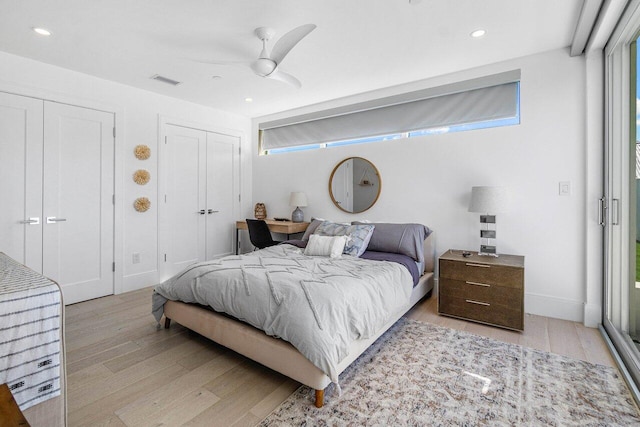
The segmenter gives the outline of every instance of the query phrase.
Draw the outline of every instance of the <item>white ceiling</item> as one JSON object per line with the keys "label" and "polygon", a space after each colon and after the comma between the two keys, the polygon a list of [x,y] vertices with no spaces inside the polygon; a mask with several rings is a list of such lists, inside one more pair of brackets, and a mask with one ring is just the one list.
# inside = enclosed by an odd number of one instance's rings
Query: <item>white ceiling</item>
{"label": "white ceiling", "polygon": [[[132,86],[247,116],[254,117],[390,86],[401,84],[508,59],[570,46],[584,0],[412,0],[313,0],[0,0],[0,50]],[[221,60],[238,61],[255,59],[261,51],[261,43],[252,33],[257,26],[269,26],[276,30],[275,40],[294,27],[312,22],[318,26],[292,50],[283,62],[282,69],[298,78],[303,86],[297,89],[277,81],[258,77],[245,67],[202,64],[196,61]],[[149,79],[155,73],[183,82],[175,87]],[[32,27],[45,27],[54,34],[43,38],[32,31]],[[480,27],[488,32],[482,39],[472,39],[469,34]],[[254,98],[252,103],[244,102],[247,97]]]}

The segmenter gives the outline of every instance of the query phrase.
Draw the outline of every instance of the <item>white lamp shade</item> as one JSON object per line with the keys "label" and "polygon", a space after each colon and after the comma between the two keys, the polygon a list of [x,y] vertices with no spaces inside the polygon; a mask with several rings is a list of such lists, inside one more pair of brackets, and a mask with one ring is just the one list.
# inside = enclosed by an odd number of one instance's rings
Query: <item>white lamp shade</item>
{"label": "white lamp shade", "polygon": [[302,192],[291,192],[289,203],[290,206],[302,207],[306,207],[308,204],[307,200],[306,193]]}
{"label": "white lamp shade", "polygon": [[493,214],[506,212],[508,208],[508,192],[506,187],[480,186],[473,186],[471,194],[471,199],[468,211],[480,213]]}

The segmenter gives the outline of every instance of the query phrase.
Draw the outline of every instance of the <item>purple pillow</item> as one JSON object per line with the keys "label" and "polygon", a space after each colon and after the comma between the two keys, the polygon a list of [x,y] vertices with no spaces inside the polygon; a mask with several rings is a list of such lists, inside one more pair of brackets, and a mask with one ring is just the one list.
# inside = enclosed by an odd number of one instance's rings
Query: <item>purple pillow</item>
{"label": "purple pillow", "polygon": [[312,218],[310,225],[309,225],[305,231],[304,235],[303,235],[301,240],[302,240],[306,242],[309,240],[309,236],[314,233],[316,229],[323,221],[325,220],[321,219]]}
{"label": "purple pillow", "polygon": [[424,262],[424,240],[431,234],[431,230],[427,227],[421,224],[417,224],[405,223],[401,224],[389,223],[367,223],[355,221],[351,224],[367,224],[375,226],[374,230],[366,250],[382,252],[399,253],[410,257],[417,262]]}

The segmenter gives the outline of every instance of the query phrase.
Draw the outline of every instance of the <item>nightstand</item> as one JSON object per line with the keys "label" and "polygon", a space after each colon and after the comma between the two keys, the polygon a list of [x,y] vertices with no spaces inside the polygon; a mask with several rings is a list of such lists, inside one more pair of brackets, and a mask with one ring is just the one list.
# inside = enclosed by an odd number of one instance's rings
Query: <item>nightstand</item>
{"label": "nightstand", "polygon": [[439,257],[438,305],[439,314],[520,331],[524,330],[524,256],[500,254],[500,257],[481,256],[476,252],[470,251],[470,257],[462,257],[463,250],[449,250]]}

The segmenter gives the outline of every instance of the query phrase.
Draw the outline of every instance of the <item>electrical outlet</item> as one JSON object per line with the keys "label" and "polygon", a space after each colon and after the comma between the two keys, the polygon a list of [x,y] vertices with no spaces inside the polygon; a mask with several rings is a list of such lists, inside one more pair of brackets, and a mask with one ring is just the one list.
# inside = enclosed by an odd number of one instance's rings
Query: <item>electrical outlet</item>
{"label": "electrical outlet", "polygon": [[132,254],[132,262],[133,264],[137,264],[140,263],[140,253],[136,253],[138,252]]}

